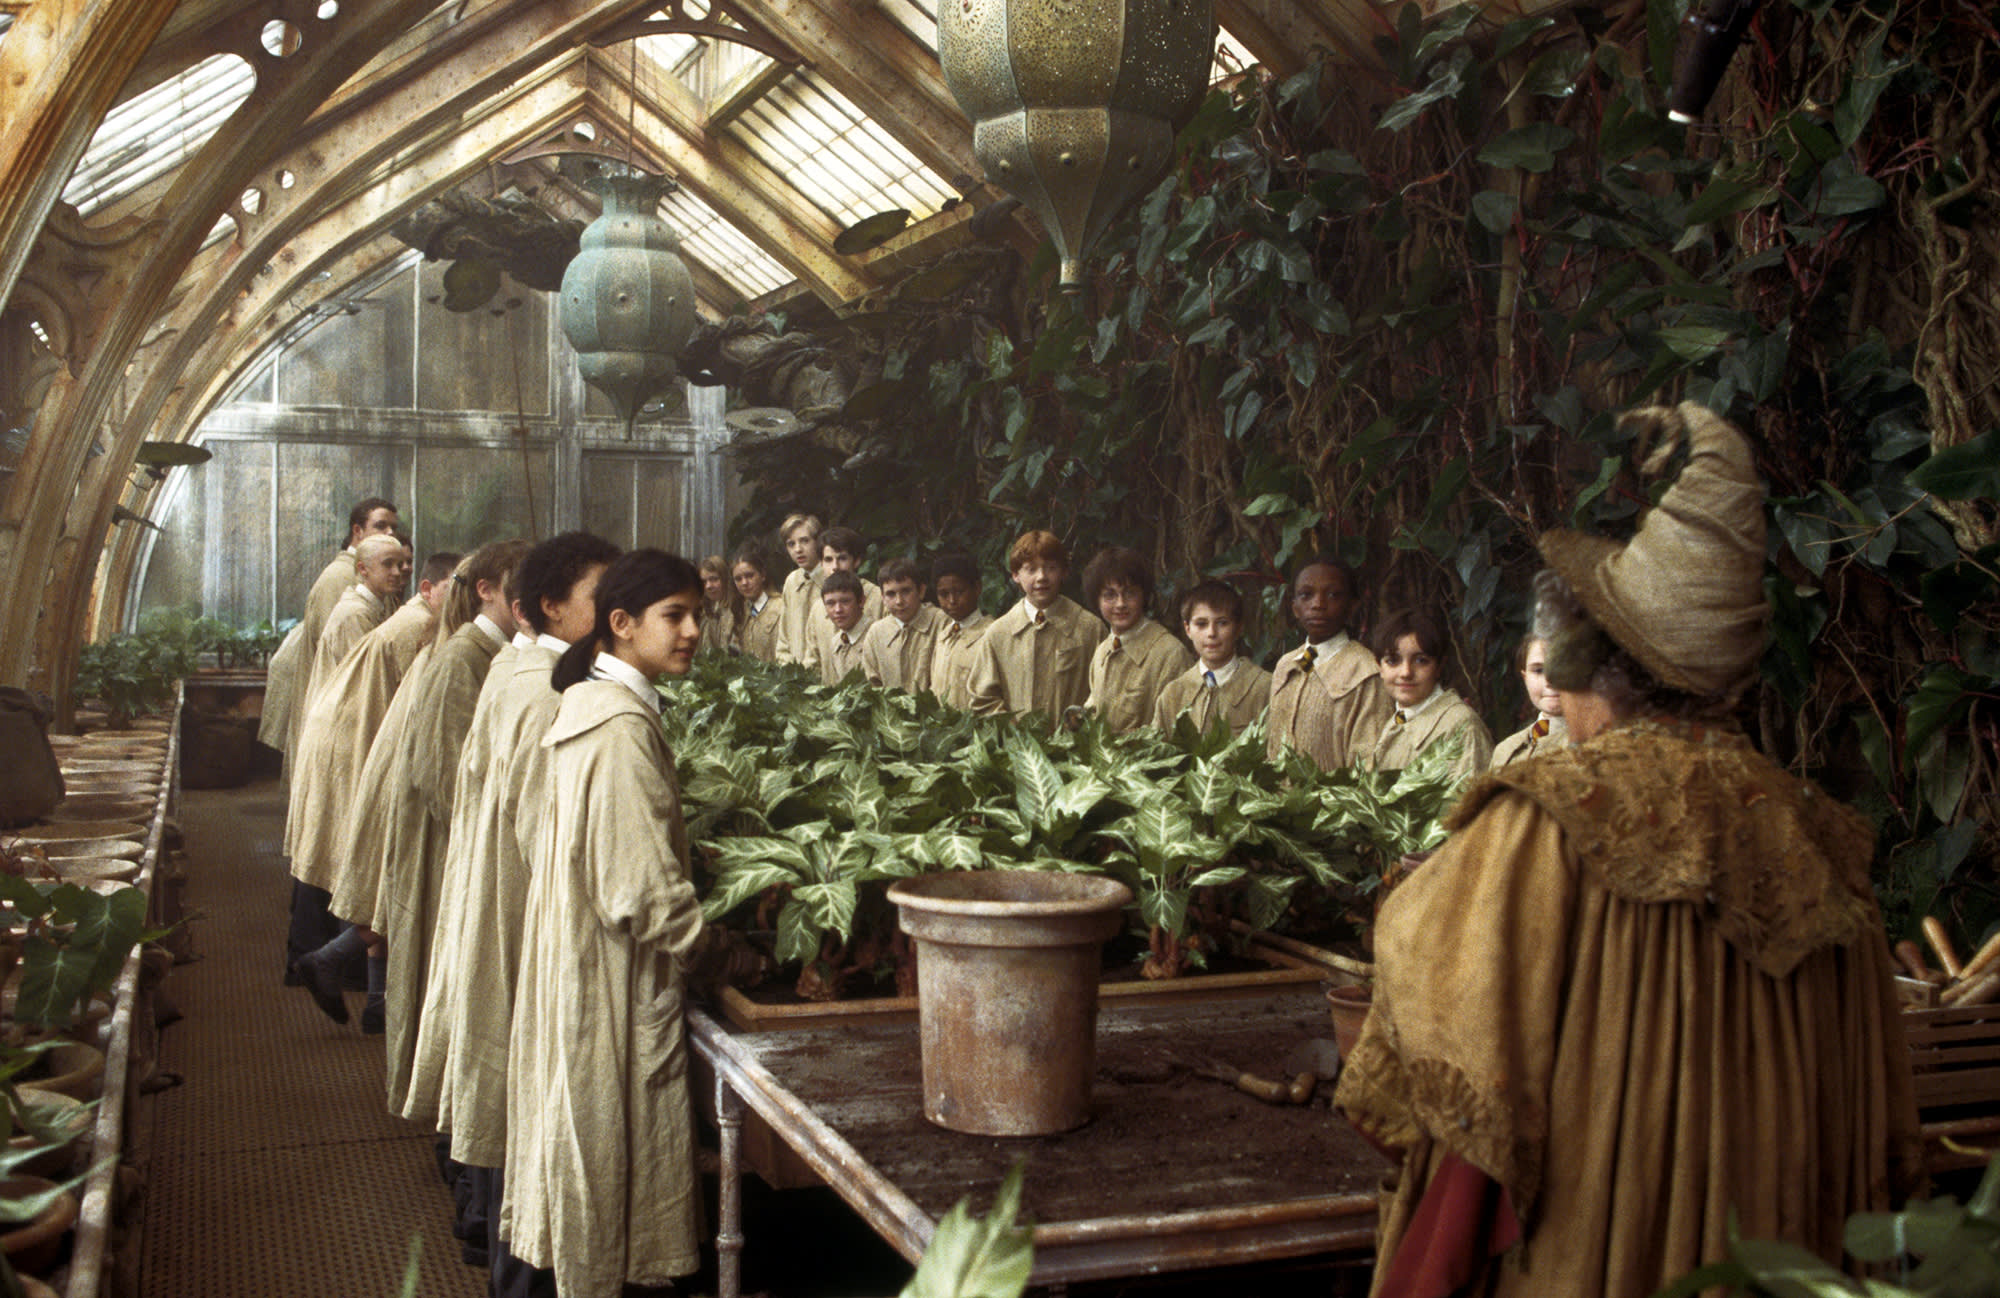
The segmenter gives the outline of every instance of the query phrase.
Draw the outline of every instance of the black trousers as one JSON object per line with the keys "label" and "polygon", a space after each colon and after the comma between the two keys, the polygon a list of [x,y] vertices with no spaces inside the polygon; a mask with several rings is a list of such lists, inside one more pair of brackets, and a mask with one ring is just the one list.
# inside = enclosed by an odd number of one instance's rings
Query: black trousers
{"label": "black trousers", "polygon": [[490,1271],[490,1291],[494,1298],[557,1298],[554,1270],[534,1268],[513,1255],[499,1235],[500,1210],[504,1188],[504,1169],[467,1167],[467,1173],[473,1197],[487,1224],[487,1243]]}

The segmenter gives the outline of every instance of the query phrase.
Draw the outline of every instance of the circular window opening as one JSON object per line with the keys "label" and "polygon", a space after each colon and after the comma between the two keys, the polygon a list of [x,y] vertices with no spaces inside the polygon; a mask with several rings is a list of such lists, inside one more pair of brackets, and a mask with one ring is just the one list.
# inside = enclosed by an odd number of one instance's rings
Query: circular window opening
{"label": "circular window opening", "polygon": [[254,216],[261,212],[265,197],[262,190],[252,186],[244,191],[239,200],[239,206],[244,214]]}
{"label": "circular window opening", "polygon": [[292,23],[279,19],[272,19],[263,26],[260,39],[264,49],[274,56],[282,58],[295,54],[301,47],[303,38],[300,29]]}
{"label": "circular window opening", "polygon": [[289,170],[280,170],[277,176],[277,181],[280,188],[286,190],[293,188],[297,179],[295,173]]}
{"label": "circular window opening", "polygon": [[322,0],[316,11],[316,15],[321,21],[330,20],[338,14],[339,6],[336,0]]}
{"label": "circular window opening", "polygon": [[578,138],[587,142],[596,140],[597,130],[594,124],[587,120],[579,120],[572,128],[573,134]]}

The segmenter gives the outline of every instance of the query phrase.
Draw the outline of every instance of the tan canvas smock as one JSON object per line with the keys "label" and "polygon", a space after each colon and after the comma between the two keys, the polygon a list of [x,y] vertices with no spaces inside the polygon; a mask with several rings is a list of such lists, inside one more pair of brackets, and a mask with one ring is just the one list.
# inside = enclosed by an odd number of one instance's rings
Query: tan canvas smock
{"label": "tan canvas smock", "polygon": [[1286,652],[1273,673],[1268,718],[1268,753],[1275,760],[1287,744],[1309,755],[1324,771],[1352,765],[1370,752],[1395,706],[1382,683],[1374,656],[1349,638],[1329,653],[1316,654],[1309,673],[1302,662],[1302,647]]}
{"label": "tan canvas smock", "polygon": [[1036,627],[1035,612],[1025,599],[994,621],[974,648],[968,677],[972,711],[986,715],[1039,711],[1059,720],[1066,708],[1083,705],[1089,697],[1089,671],[1091,656],[1106,632],[1103,622],[1066,597],[1058,597],[1044,613],[1044,624]]}
{"label": "tan canvas smock", "polygon": [[776,646],[776,662],[815,667],[819,665],[819,641],[811,629],[810,613],[821,606],[820,580],[823,572],[816,566],[810,569],[795,568],[785,579],[781,592],[780,617]]}
{"label": "tan canvas smock", "polygon": [[352,549],[342,549],[328,562],[309,590],[301,620],[293,627],[267,664],[267,684],[258,737],[266,745],[286,754],[287,770],[295,749],[297,730],[304,709],[304,691],[311,680],[312,666],[327,618],[344,593],[356,584],[356,557]]}
{"label": "tan canvas smock", "polygon": [[863,639],[863,663],[865,673],[872,684],[914,693],[932,690],[931,668],[939,633],[953,621],[934,605],[923,604],[907,625],[893,616],[883,617],[869,627]]}
{"label": "tan canvas smock", "polygon": [[1196,660],[1188,648],[1157,622],[1149,619],[1128,633],[1108,633],[1094,651],[1090,662],[1088,707],[1101,716],[1112,733],[1125,733],[1151,723],[1163,688]]}
{"label": "tan canvas smock", "polygon": [[1491,767],[1496,768],[1568,747],[1569,743],[1566,721],[1562,716],[1546,717],[1538,715],[1537,721],[1547,720],[1549,726],[1548,733],[1538,739],[1533,733],[1535,722],[1497,742],[1492,756]]}
{"label": "tan canvas smock", "polygon": [[1493,743],[1486,725],[1454,690],[1440,686],[1433,697],[1401,726],[1395,726],[1393,698],[1391,714],[1363,765],[1374,770],[1402,770],[1426,749],[1452,735],[1463,735],[1462,750],[1452,769],[1453,779],[1466,780],[1485,771],[1490,764]]}
{"label": "tan canvas smock", "polygon": [[743,650],[746,655],[768,663],[778,661],[778,640],[787,604],[785,595],[772,592],[762,612],[752,616],[747,607],[740,637]]}
{"label": "tan canvas smock", "polygon": [[550,806],[535,840],[509,1089],[510,1142],[500,1229],[515,1254],[532,1265],[552,1268],[563,1298],[618,1298],[623,1284],[659,1285],[698,1269],[701,1221],[683,1021],[685,963],[701,932],[699,900],[687,877],[688,850],[673,762],[656,713],[621,683],[591,679],[570,687],[547,737]]}
{"label": "tan canvas smock", "polygon": [[1262,716],[1269,703],[1271,674],[1246,658],[1237,657],[1235,669],[1227,681],[1212,689],[1205,683],[1203,666],[1198,662],[1164,686],[1156,705],[1153,721],[1158,728],[1171,733],[1183,711],[1192,713],[1195,726],[1205,731],[1219,713],[1233,736],[1239,733]]}
{"label": "tan canvas smock", "polygon": [[[817,647],[816,654],[823,654],[828,641],[837,632],[824,605],[823,581],[816,586],[812,600],[805,613],[807,638]],[[878,584],[862,578],[862,613],[856,632],[857,637],[885,615],[883,598]]]}
{"label": "tan canvas smock", "polygon": [[818,657],[822,681],[827,684],[837,684],[853,672],[864,670],[863,643],[871,625],[865,618],[850,631],[842,632],[829,623],[825,626]]}
{"label": "tan canvas smock", "polygon": [[405,1118],[444,1131],[439,1110],[449,1057],[446,1010],[452,994],[451,937],[457,933],[473,868],[470,860],[476,820],[483,803],[484,784],[492,765],[495,726],[499,717],[498,699],[512,680],[513,668],[521,652],[534,642],[517,639],[495,653],[474,705],[473,714],[457,762],[456,787],[447,834],[437,903],[432,916],[423,994],[411,1048],[410,1069],[401,1107],[393,1111]]}
{"label": "tan canvas smock", "polygon": [[732,648],[740,648],[737,622],[732,608],[725,604],[710,610],[705,610],[701,620],[700,639],[697,652],[704,655],[726,654]]}
{"label": "tan canvas smock", "polygon": [[[478,807],[474,808],[464,877],[455,912],[441,896],[436,942],[451,971],[441,1010],[446,1056],[438,1109],[439,1130],[450,1132],[452,1158],[479,1167],[500,1167],[508,1160],[507,1098],[509,1042],[521,958],[529,866],[525,853],[551,805],[542,742],[562,700],[550,685],[556,654],[540,643],[521,651],[495,707],[492,749]],[[427,999],[418,1031],[429,1033],[433,1006]],[[455,827],[451,858],[458,859]]]}
{"label": "tan canvas smock", "polygon": [[[411,662],[433,633],[435,614],[419,596],[415,597],[363,637],[325,679],[307,709],[288,806],[287,831],[291,839],[291,872],[301,882],[332,891],[345,867],[356,801],[363,795],[360,778],[370,745]],[[337,610],[322,641],[322,655],[338,648],[333,634],[343,626]]]}
{"label": "tan canvas smock", "polygon": [[428,670],[417,681],[418,697],[399,747],[399,758],[384,803],[394,803],[393,830],[382,839],[375,876],[379,879],[375,927],[387,941],[385,1029],[387,1095],[390,1112],[400,1112],[408,1097],[433,934],[456,793],[459,763],[482,685],[501,645],[476,622],[461,626],[436,652]]}
{"label": "tan canvas smock", "polygon": [[973,650],[996,619],[976,609],[964,622],[948,621],[941,627],[934,647],[931,674],[932,687],[940,699],[958,708],[969,709],[971,705],[970,675]]}
{"label": "tan canvas smock", "polygon": [[1372,1014],[1341,1077],[1335,1102],[1377,1140],[1408,1152],[1382,1208],[1380,1257],[1392,1259],[1434,1170],[1451,1154],[1503,1186],[1525,1230],[1522,1245],[1488,1264],[1468,1293],[1643,1298],[1725,1252],[1733,1212],[1746,1239],[1786,1239],[1836,1260],[1847,1214],[1886,1207],[1918,1177],[1921,1147],[1889,953],[1868,876],[1874,831],[1861,817],[1757,754],[1740,734],[1684,723],[1640,720],[1603,733],[1587,744],[1496,771],[1472,787],[1452,816],[1453,838],[1383,903],[1374,937],[1377,973]]}
{"label": "tan canvas smock", "polygon": [[410,717],[423,690],[423,681],[437,648],[434,640],[421,647],[393,696],[366,754],[358,785],[368,793],[355,800],[344,864],[337,874],[328,905],[329,912],[342,920],[377,931],[379,894],[383,856],[389,839],[397,837],[410,800],[405,793],[404,757]]}

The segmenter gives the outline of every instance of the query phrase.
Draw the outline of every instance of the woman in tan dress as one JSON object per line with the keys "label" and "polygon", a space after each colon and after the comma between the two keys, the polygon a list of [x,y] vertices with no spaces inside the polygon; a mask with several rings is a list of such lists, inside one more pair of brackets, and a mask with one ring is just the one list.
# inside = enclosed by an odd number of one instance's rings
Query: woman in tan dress
{"label": "woman in tan dress", "polygon": [[738,551],[731,566],[731,580],[742,610],[739,637],[744,654],[767,663],[777,662],[779,636],[786,610],[786,597],[772,587],[769,559],[760,546],[748,545]]}

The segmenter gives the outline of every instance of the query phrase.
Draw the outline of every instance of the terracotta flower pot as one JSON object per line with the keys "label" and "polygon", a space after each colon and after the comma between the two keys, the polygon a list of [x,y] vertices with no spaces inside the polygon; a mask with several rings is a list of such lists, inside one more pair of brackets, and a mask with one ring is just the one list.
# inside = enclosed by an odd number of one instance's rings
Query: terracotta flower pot
{"label": "terracotta flower pot", "polygon": [[[28,1273],[45,1272],[55,1264],[61,1254],[63,1235],[73,1226],[78,1214],[78,1204],[74,1195],[65,1192],[32,1220],[0,1234],[0,1246],[17,1272]],[[42,1177],[15,1175],[0,1179],[0,1199],[42,1193],[55,1188],[55,1183]]]}
{"label": "terracotta flower pot", "polygon": [[17,1165],[15,1170],[26,1175],[64,1177],[75,1163],[77,1151],[90,1137],[94,1124],[93,1112],[85,1103],[67,1095],[30,1086],[20,1086],[18,1093],[34,1121],[60,1138],[60,1143],[38,1147],[41,1143],[30,1133],[18,1130],[10,1142],[10,1148],[19,1155],[34,1151],[32,1157]]}
{"label": "terracotta flower pot", "polygon": [[1342,1058],[1346,1059],[1355,1048],[1372,1005],[1372,987],[1363,986],[1335,986],[1327,990],[1335,1036]]}

